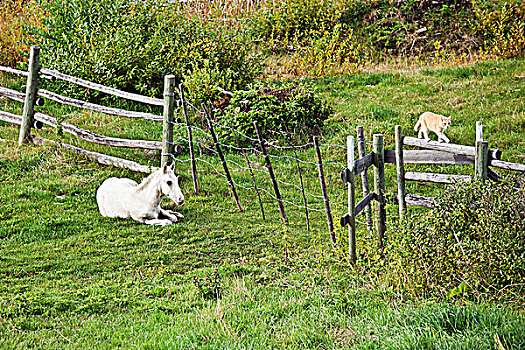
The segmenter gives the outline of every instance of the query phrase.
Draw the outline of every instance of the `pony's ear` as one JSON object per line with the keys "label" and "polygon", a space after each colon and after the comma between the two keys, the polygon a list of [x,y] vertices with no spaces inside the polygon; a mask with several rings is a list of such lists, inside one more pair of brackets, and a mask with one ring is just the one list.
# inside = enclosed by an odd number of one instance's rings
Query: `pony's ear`
{"label": "pony's ear", "polygon": [[164,174],[166,174],[168,171],[169,165],[166,163],[165,163],[162,168]]}
{"label": "pony's ear", "polygon": [[169,167],[171,171],[174,171],[175,167],[175,163],[173,162],[170,167]]}

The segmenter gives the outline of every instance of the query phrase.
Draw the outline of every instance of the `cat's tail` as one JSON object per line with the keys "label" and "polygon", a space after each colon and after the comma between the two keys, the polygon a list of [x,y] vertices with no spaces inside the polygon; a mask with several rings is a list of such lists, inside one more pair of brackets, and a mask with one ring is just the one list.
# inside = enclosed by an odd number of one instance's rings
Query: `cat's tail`
{"label": "cat's tail", "polygon": [[421,120],[418,120],[418,121],[414,127],[414,131],[418,131],[419,127],[420,129],[421,124]]}

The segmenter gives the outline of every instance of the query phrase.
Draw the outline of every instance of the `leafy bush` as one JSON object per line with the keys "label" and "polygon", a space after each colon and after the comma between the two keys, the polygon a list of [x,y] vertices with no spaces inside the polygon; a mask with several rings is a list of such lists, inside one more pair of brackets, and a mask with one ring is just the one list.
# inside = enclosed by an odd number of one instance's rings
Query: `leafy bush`
{"label": "leafy bush", "polygon": [[455,294],[459,291],[465,293],[469,290],[476,293],[494,293],[501,290],[509,291],[522,289],[525,282],[525,185],[521,182],[507,183],[475,182],[468,184],[455,185],[441,197],[437,198],[435,208],[424,214],[413,215],[395,229],[390,235],[386,251],[387,263],[399,280],[417,289],[421,288],[433,292],[439,292],[443,297],[449,293]]}
{"label": "leafy bush", "polygon": [[[153,0],[132,2],[125,0],[73,0],[66,3],[56,0],[40,0],[42,5],[50,13],[44,20],[45,29],[33,28],[38,42],[42,48],[42,65],[79,77],[117,88],[150,96],[161,96],[163,89],[163,76],[174,73],[180,83],[189,75],[192,82],[198,81],[195,71],[209,68],[218,74],[210,78],[221,82],[225,81],[230,89],[243,88],[259,74],[258,66],[249,54],[250,42],[239,28],[196,17],[188,17],[178,3],[170,4]],[[193,85],[189,97],[211,98],[214,93],[206,90],[207,86]],[[93,93],[92,98],[96,99],[99,94]],[[62,85],[61,90],[68,88]]]}
{"label": "leafy bush", "polygon": [[501,57],[515,57],[525,53],[525,1],[521,0],[515,1],[506,1],[502,3],[480,2],[475,1],[476,6],[475,11],[478,30],[481,31],[487,41],[488,46],[492,52]]}
{"label": "leafy bush", "polygon": [[264,86],[257,84],[249,90],[241,90],[234,92],[228,104],[217,116],[219,124],[228,126],[217,131],[223,143],[237,144],[230,128],[255,139],[256,135],[253,123],[255,121],[266,139],[283,139],[283,133],[290,134],[299,139],[305,139],[312,135],[318,134],[324,122],[332,113],[332,108],[319,98],[308,85],[296,83],[287,83],[282,85],[274,84]]}
{"label": "leafy bush", "polygon": [[320,36],[312,34],[312,38],[302,45],[293,56],[291,64],[294,70],[302,76],[320,76],[333,75],[341,73],[349,74],[356,73],[361,63],[360,52],[360,48],[352,31],[346,30],[344,24],[337,24],[332,31],[322,33]]}
{"label": "leafy bush", "polygon": [[24,26],[30,23],[37,27],[41,26],[41,20],[44,14],[41,8],[36,5],[34,1],[12,0],[0,1],[0,65],[15,67],[24,60],[29,50],[28,41],[28,34],[24,28]]}

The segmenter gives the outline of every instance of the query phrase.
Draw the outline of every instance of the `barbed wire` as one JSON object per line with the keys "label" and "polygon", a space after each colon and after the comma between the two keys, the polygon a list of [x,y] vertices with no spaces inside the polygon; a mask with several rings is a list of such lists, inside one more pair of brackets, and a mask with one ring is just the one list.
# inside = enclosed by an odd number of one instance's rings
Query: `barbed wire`
{"label": "barbed wire", "polygon": [[[210,120],[212,127],[231,132],[238,144],[237,146],[219,141],[217,143],[219,147],[238,152],[249,153],[260,155],[263,151],[256,146],[260,144],[260,140],[245,134],[239,130],[215,120]],[[327,208],[320,208],[315,205],[321,205],[325,199],[323,195],[314,194],[297,184],[279,179],[274,179],[282,186],[303,191],[305,198],[310,198],[305,201],[306,205],[296,203],[291,200],[281,198],[282,203],[304,210],[315,212],[324,212]],[[181,127],[191,128],[198,136],[191,141],[192,146],[198,147],[211,155],[215,155],[219,152],[215,149],[210,131],[197,126],[175,121],[169,123]],[[290,162],[297,162],[297,167],[299,164],[319,167],[319,162],[300,159],[298,155],[292,156],[288,154],[276,154],[269,151],[268,156],[279,164],[283,160]],[[268,149],[274,149],[279,152],[285,152],[291,150],[297,150],[304,151],[315,146],[313,142],[309,142],[299,145],[280,146],[275,142],[271,142],[263,137],[263,142]],[[266,165],[262,167],[251,167],[249,159],[247,165],[243,165],[229,157],[224,160],[232,168],[264,174],[269,174]],[[235,186],[248,191],[260,191],[269,196],[272,200],[279,201],[275,194],[263,187],[244,184],[231,178],[229,180]],[[201,157],[195,157],[194,160],[208,165],[215,173],[224,178],[228,177],[211,162]],[[342,211],[346,213],[346,204],[342,200],[342,204],[328,199],[329,204],[336,211]],[[346,150],[348,146],[320,142],[318,146],[322,149],[336,148]],[[167,143],[171,145],[178,144],[190,144],[189,138],[180,135],[172,142]],[[185,103],[194,114],[203,117],[206,113],[189,102]],[[322,162],[323,166],[335,166],[345,170],[346,165],[339,161]],[[177,162],[186,163],[192,159],[181,159],[173,154],[167,154]],[[241,143],[249,142],[252,146],[242,147]],[[364,224],[361,220],[356,218],[356,222]],[[369,145],[373,141],[364,141]],[[286,139],[286,133],[281,132]],[[237,134],[241,140],[237,139]]]}

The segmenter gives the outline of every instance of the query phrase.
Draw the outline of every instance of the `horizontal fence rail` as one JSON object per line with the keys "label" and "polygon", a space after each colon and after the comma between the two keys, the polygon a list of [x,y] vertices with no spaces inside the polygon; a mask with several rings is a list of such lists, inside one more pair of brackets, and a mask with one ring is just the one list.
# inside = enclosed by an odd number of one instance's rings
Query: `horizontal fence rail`
{"label": "horizontal fence rail", "polygon": [[160,121],[164,119],[160,116],[149,113],[138,112],[125,110],[117,108],[109,107],[87,102],[80,100],[71,98],[57,94],[53,92],[42,89],[38,89],[37,96],[43,97],[59,103],[69,105],[75,107],[107,114],[112,115],[133,118],[139,118],[149,120]]}
{"label": "horizontal fence rail", "polygon": [[148,97],[137,94],[126,92],[113,88],[107,87],[103,85],[95,83],[79,78],[74,77],[57,71],[45,68],[41,68],[40,72],[49,76],[68,82],[81,86],[95,90],[126,99],[137,102],[145,103],[150,105],[159,106],[164,106],[164,100],[150,97]]}

